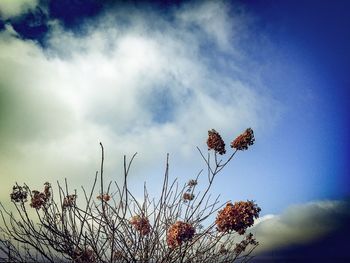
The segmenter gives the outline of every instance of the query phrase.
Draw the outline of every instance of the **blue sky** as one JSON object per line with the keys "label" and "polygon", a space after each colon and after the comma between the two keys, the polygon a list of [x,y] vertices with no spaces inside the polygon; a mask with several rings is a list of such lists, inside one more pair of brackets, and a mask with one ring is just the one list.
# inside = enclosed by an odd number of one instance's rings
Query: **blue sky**
{"label": "blue sky", "polygon": [[[146,179],[151,189],[158,190],[166,152],[171,153],[172,176],[186,181],[203,167],[195,147],[206,149],[207,130],[214,128],[223,135],[226,145],[247,127],[253,127],[257,141],[249,151],[240,152],[225,172],[217,180],[212,194],[221,194],[221,201],[253,199],[258,202],[265,218],[260,228],[276,220],[286,227],[288,214],[297,214],[309,207],[313,214],[309,218],[320,213],[326,218],[330,207],[342,207],[350,192],[348,172],[349,126],[348,103],[349,99],[350,37],[348,12],[350,7],[349,1],[234,1],[230,2],[174,1],[132,3],[109,1],[49,1],[21,0],[0,2],[0,146],[0,160],[4,182],[1,188],[1,199],[7,198],[7,190],[15,181],[31,183],[38,188],[45,174],[51,182],[66,177],[76,186],[90,182],[99,162],[98,142],[103,141],[107,152],[106,173],[113,179],[118,178],[123,154],[139,153],[131,182],[135,187]],[[309,236],[319,237],[321,232],[314,231]],[[302,240],[299,236],[294,236],[295,242]],[[304,216],[295,221],[304,223]]]}
{"label": "blue sky", "polygon": [[[349,130],[347,123],[349,119],[347,112],[349,93],[348,89],[349,79],[347,72],[349,65],[349,33],[347,29],[349,22],[346,14],[349,9],[349,4],[345,1],[338,1],[334,4],[327,1],[307,1],[297,4],[293,1],[247,1],[245,5],[247,12],[255,15],[255,29],[257,35],[263,35],[275,45],[273,50],[266,51],[273,62],[277,64],[276,71],[271,75],[271,71],[265,72],[263,81],[283,104],[286,110],[279,124],[278,136],[274,135],[275,141],[270,147],[272,151],[270,168],[274,166],[280,172],[266,172],[292,179],[282,179],[278,187],[282,193],[289,193],[285,199],[291,198],[295,202],[300,202],[308,199],[325,198],[337,198],[348,195],[349,191],[348,167],[346,155],[349,144],[348,134]],[[283,186],[283,181],[289,183]]]}

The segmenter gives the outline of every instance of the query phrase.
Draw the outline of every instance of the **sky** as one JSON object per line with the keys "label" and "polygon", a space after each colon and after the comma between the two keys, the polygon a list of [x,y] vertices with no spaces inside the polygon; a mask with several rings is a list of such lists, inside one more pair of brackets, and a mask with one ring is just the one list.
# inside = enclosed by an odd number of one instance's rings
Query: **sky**
{"label": "sky", "polygon": [[[248,151],[240,152],[216,181],[212,193],[220,196],[221,201],[254,199],[262,209],[262,216],[252,230],[261,242],[258,251],[261,261],[282,258],[289,259],[296,254],[313,256],[324,250],[325,240],[333,240],[335,247],[349,232],[344,223],[348,217],[349,177],[349,117],[348,113],[350,53],[350,19],[348,15],[350,5],[349,1],[274,1],[270,0],[224,1],[157,1],[41,0],[0,0],[0,180],[0,200],[6,203],[12,184],[25,182],[35,188],[41,188],[45,181],[55,182],[67,179],[74,188],[92,183],[95,171],[99,169],[100,153],[99,142],[103,142],[106,152],[105,173],[108,180],[121,181],[123,154],[129,156],[138,151],[129,183],[137,192],[146,180],[149,188],[157,193],[164,169],[166,153],[170,153],[171,176],[185,182],[205,166],[195,147],[206,151],[207,131],[214,128],[221,134],[229,151],[229,143],[249,126],[254,130],[256,142]],[[347,256],[338,252],[339,260]],[[334,251],[330,250],[327,256],[334,256]]]}

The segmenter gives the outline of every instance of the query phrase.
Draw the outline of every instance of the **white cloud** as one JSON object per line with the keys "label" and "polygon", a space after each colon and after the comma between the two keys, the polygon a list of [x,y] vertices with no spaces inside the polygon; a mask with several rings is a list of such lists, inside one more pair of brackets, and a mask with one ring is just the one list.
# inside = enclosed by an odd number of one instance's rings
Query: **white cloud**
{"label": "white cloud", "polygon": [[335,231],[341,228],[342,226],[350,216],[349,205],[346,201],[319,201],[291,206],[285,210],[281,215],[267,215],[259,219],[251,230],[251,232],[255,234],[260,244],[255,252],[264,252],[294,245],[300,245],[309,243]]}
{"label": "white cloud", "polygon": [[[22,40],[5,30],[0,36],[0,63],[5,66],[0,68],[0,78],[2,98],[6,103],[2,104],[4,114],[1,118],[0,134],[4,139],[0,152],[2,172],[8,179],[1,187],[5,197],[12,181],[27,182],[41,187],[42,182],[61,180],[66,177],[77,186],[86,182],[86,178],[91,178],[98,166],[99,156],[98,142],[103,141],[107,151],[106,173],[115,176],[121,171],[122,155],[137,152],[141,154],[136,164],[136,174],[146,176],[149,169],[160,160],[164,160],[166,152],[170,152],[184,164],[192,163],[196,145],[204,145],[208,129],[216,128],[229,140],[248,126],[261,130],[274,121],[275,116],[267,113],[278,110],[273,99],[258,93],[251,83],[243,82],[232,76],[232,72],[215,70],[216,64],[215,59],[200,49],[203,33],[192,32],[186,25],[186,16],[196,15],[198,9],[182,11],[187,15],[171,23],[160,16],[139,12],[132,15],[107,13],[95,23],[86,25],[87,34],[79,35],[62,29],[57,22],[52,21],[52,30],[47,40],[48,48],[44,49],[31,41]],[[210,3],[200,7],[209,12],[205,32],[209,35],[214,35],[218,45],[229,44],[230,39],[224,37],[231,34],[230,20],[222,4]],[[216,20],[221,31],[217,34],[210,26]],[[149,20],[151,15],[157,18],[156,25]],[[228,59],[235,55],[227,50]],[[128,25],[121,25],[121,17]]]}
{"label": "white cloud", "polygon": [[13,17],[18,16],[26,12],[31,9],[34,9],[38,4],[38,0],[1,0],[0,3],[0,18],[5,19],[7,19]]}
{"label": "white cloud", "polygon": [[235,14],[235,17],[231,17],[230,8],[233,7],[226,2],[222,1],[213,2],[215,1],[204,1],[202,5],[192,4],[188,4],[184,6],[183,10],[178,13],[178,17],[189,29],[195,31],[203,30],[205,34],[204,36],[216,43],[220,49],[226,50],[230,49],[232,53],[232,42],[234,35],[238,31],[242,24],[242,17],[236,17],[239,15]]}

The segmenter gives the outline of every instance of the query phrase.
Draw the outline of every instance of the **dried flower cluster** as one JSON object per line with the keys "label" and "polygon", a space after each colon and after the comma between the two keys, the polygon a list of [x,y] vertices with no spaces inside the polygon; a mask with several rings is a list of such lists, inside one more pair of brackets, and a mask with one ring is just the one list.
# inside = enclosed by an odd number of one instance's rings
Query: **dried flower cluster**
{"label": "dried flower cluster", "polygon": [[222,138],[218,132],[215,130],[213,129],[208,131],[208,135],[207,144],[209,150],[211,149],[216,151],[217,152],[222,155],[226,153],[225,146],[225,144]]}
{"label": "dried flower cluster", "polygon": [[94,251],[90,248],[88,248],[84,250],[78,249],[76,249],[72,258],[73,258],[73,262],[78,263],[84,263],[91,262],[89,263],[96,262],[96,259]]}
{"label": "dried flower cluster", "polygon": [[254,245],[254,246],[258,245],[258,243],[254,237],[253,238],[253,234],[249,233],[240,243],[236,244],[236,247],[234,249],[235,254],[238,255],[245,251],[249,244],[250,245]]}
{"label": "dried flower cluster", "polygon": [[46,205],[50,199],[51,195],[50,191],[51,187],[50,183],[46,182],[44,185],[44,192],[40,192],[36,190],[33,190],[32,192],[32,196],[30,206],[36,209],[39,209]]}
{"label": "dried flower cluster", "polygon": [[77,195],[73,194],[72,195],[68,195],[64,198],[63,203],[63,208],[72,207],[74,207],[76,205],[76,201]]}
{"label": "dried flower cluster", "polygon": [[194,228],[191,224],[180,221],[177,221],[177,222],[169,227],[167,234],[167,243],[170,248],[175,248],[179,246],[184,242],[188,241],[192,239],[195,233],[195,229]]}
{"label": "dried flower cluster", "polygon": [[188,187],[192,187],[196,186],[198,182],[197,181],[197,180],[192,179],[190,180],[189,181],[187,184]]}
{"label": "dried flower cluster", "polygon": [[[105,187],[103,168],[104,162],[104,150],[101,142],[102,154],[101,171],[95,175],[94,183],[89,193],[82,187],[84,195],[82,201],[77,203],[77,191],[71,192],[69,185],[65,180],[65,189],[58,183],[59,198],[57,203],[50,184],[45,182],[43,191],[31,191],[28,185],[20,186],[16,183],[11,192],[10,197],[17,214],[13,214],[0,204],[0,219],[5,223],[0,225],[0,248],[0,262],[31,262],[39,260],[43,262],[64,262],[68,261],[77,263],[90,262],[178,262],[184,261],[193,263],[210,262],[247,262],[253,250],[258,243],[250,232],[246,229],[254,224],[255,219],[259,217],[260,209],[253,201],[242,201],[228,204],[218,212],[219,199],[212,200],[210,192],[214,178],[232,159],[238,150],[245,150],[254,143],[254,132],[249,128],[231,143],[231,147],[235,148],[227,158],[220,156],[226,153],[224,141],[218,132],[213,129],[208,132],[207,146],[210,151],[207,156],[197,147],[208,169],[203,169],[192,179],[179,186],[177,179],[169,183],[169,154],[167,158],[161,195],[158,200],[150,198],[145,183],[144,190],[144,198],[142,202],[131,193],[127,181],[129,169],[136,154],[128,161],[124,155],[123,183],[122,187],[115,181],[115,188],[111,182]],[[29,200],[34,213],[28,213],[29,207],[23,203]],[[212,223],[212,216],[217,213],[216,220]],[[98,188],[98,175],[100,175],[100,188]],[[200,181],[200,189],[195,188]],[[33,221],[31,215],[37,216]],[[239,233],[241,238],[236,239]],[[207,170],[207,176],[203,175]]]}
{"label": "dried flower cluster", "polygon": [[103,201],[108,202],[111,198],[111,196],[107,194],[99,194],[101,195],[97,196],[97,199],[100,200],[105,200]]}
{"label": "dried flower cluster", "polygon": [[25,202],[27,201],[28,191],[27,192],[26,187],[18,186],[20,185],[14,185],[13,188],[12,193],[10,195],[11,201],[16,202]]}
{"label": "dried flower cluster", "polygon": [[228,203],[225,208],[219,211],[216,219],[216,223],[218,231],[223,232],[228,232],[232,230],[236,231],[240,234],[244,234],[247,228],[254,224],[254,218],[258,218],[261,210],[253,201],[239,201],[241,202],[235,202],[234,206],[232,203]]}
{"label": "dried flower cluster", "polygon": [[140,232],[141,235],[146,235],[150,233],[151,227],[151,226],[148,219],[146,217],[142,217],[138,215],[135,216],[134,216],[130,219],[130,223],[133,225],[136,230]]}
{"label": "dried flower cluster", "polygon": [[247,150],[249,145],[250,146],[253,145],[255,140],[253,130],[250,128],[249,128],[245,130],[245,132],[238,136],[235,140],[231,142],[231,147],[236,149],[239,150]]}
{"label": "dried flower cluster", "polygon": [[190,201],[194,199],[194,194],[190,193],[187,193],[187,192],[183,194],[183,199],[186,201]]}

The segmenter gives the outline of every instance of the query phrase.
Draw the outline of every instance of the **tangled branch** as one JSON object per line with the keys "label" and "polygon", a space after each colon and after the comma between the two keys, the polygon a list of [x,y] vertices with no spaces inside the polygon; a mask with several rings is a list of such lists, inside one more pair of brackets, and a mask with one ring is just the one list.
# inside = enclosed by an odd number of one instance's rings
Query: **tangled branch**
{"label": "tangled branch", "polygon": [[[142,203],[130,192],[127,182],[130,170],[136,154],[129,160],[124,155],[124,182],[120,185],[116,182],[110,182],[107,186],[104,181],[104,148],[101,143],[101,162],[100,173],[96,172],[94,183],[88,192],[83,186],[80,194],[70,189],[66,179],[63,186],[57,181],[58,197],[54,196],[54,192],[50,183],[46,182],[42,191],[32,190],[25,183],[23,186],[16,183],[13,187],[10,197],[15,209],[12,213],[0,202],[0,213],[2,221],[0,228],[0,261],[13,262],[165,262],[244,262],[250,259],[250,254],[258,244],[252,234],[246,234],[246,229],[254,224],[254,220],[259,217],[260,208],[252,201],[228,202],[224,208],[219,203],[218,198],[213,200],[209,194],[215,178],[230,161],[239,150],[245,150],[255,142],[252,129],[248,129],[230,144],[234,151],[225,159],[218,159],[226,153],[225,144],[218,132],[214,130],[209,131],[207,145],[209,150],[207,156],[197,147],[206,167],[207,175],[207,182],[202,193],[197,190],[199,179],[204,177],[204,170],[200,171],[197,176],[181,186],[176,179],[169,183],[169,154],[166,159],[165,170],[160,197],[151,199],[145,185]],[[210,222],[210,217],[217,213],[215,222]],[[77,203],[78,198],[83,199],[83,206]],[[98,180],[100,184],[97,190]]]}

